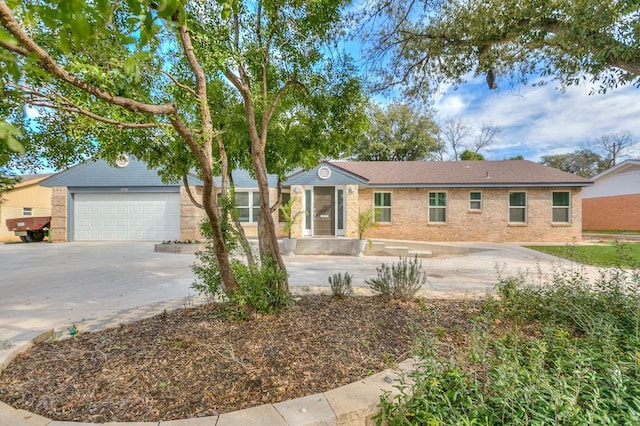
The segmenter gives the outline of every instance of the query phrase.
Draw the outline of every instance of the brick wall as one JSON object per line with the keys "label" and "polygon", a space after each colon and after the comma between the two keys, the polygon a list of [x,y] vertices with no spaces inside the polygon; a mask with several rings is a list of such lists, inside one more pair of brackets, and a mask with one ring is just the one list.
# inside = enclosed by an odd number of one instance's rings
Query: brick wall
{"label": "brick wall", "polygon": [[[206,214],[203,209],[196,207],[191,201],[184,186],[180,186],[180,240],[197,240],[202,238],[202,234],[200,230],[200,225],[205,218]],[[197,201],[202,200],[202,187],[191,187],[192,194]]]}
{"label": "brick wall", "polygon": [[[445,224],[428,223],[428,197],[429,189],[392,189],[391,223],[381,223],[366,233],[366,238],[400,239],[430,241],[480,241],[503,242],[532,242],[536,241],[559,242],[573,242],[581,239],[581,203],[580,188],[527,188],[499,189],[492,188],[474,189],[434,189],[430,191],[447,192],[447,219]],[[571,224],[552,224],[552,191],[569,191],[571,195]],[[527,193],[527,224],[508,224],[508,200],[510,191],[522,191]],[[360,210],[373,208],[373,193],[379,191],[370,189],[360,189],[359,206]],[[478,212],[469,210],[469,191],[482,191],[482,210]]]}
{"label": "brick wall", "polygon": [[68,222],[67,218],[68,206],[67,204],[68,200],[68,192],[66,187],[54,187],[52,190],[51,207],[52,205],[51,216],[52,216],[50,233],[51,233],[51,242],[67,242],[67,230]]}
{"label": "brick wall", "polygon": [[583,212],[583,229],[588,230],[631,230],[640,231],[640,194],[630,195],[584,199],[582,200]]}

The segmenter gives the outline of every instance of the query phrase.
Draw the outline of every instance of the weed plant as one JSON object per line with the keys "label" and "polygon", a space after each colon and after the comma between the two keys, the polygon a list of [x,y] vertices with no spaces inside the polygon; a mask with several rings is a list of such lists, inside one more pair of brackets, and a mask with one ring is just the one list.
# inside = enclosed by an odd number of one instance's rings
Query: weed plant
{"label": "weed plant", "polygon": [[351,296],[353,294],[352,283],[352,276],[346,271],[345,274],[337,273],[333,274],[333,276],[328,278],[332,293],[333,297],[342,298]]}
{"label": "weed plant", "polygon": [[380,267],[376,268],[378,274],[376,278],[368,279],[364,281],[373,290],[385,296],[397,299],[410,299],[414,298],[419,289],[426,283],[427,279],[426,273],[422,269],[422,263],[416,256],[413,258],[400,258],[399,262],[395,262],[389,265],[383,263]]}
{"label": "weed plant", "polygon": [[498,297],[488,302],[477,319],[467,347],[456,347],[440,342],[437,337],[426,338],[422,345],[420,367],[399,387],[400,393],[394,397],[387,393],[381,400],[381,411],[376,420],[378,424],[401,425],[503,425],[581,425],[600,424],[623,425],[640,424],[640,342],[638,329],[640,314],[640,270],[604,270],[598,279],[591,283],[582,273],[557,271],[546,285],[528,283],[524,275],[500,278],[496,288]]}

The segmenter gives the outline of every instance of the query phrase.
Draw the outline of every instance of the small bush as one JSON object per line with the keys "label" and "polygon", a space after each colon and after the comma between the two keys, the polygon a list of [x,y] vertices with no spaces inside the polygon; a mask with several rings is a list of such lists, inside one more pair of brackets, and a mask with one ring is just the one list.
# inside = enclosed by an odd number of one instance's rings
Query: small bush
{"label": "small bush", "polygon": [[240,319],[245,319],[246,313],[240,307],[249,306],[256,312],[269,314],[277,313],[290,304],[290,294],[283,288],[286,280],[286,271],[280,270],[275,261],[271,259],[249,266],[236,259],[230,262],[239,287],[237,292],[228,299],[223,289],[221,278],[213,250],[208,249],[197,254],[199,263],[192,265],[192,270],[198,279],[192,284],[192,288],[203,294],[230,302],[231,314]]}
{"label": "small bush", "polygon": [[336,273],[331,277],[328,278],[331,288],[333,297],[341,298],[350,296],[353,294],[352,283],[352,277],[349,273],[345,273],[344,276],[340,273]]}
{"label": "small bush", "polygon": [[413,258],[400,258],[399,262],[390,265],[384,264],[377,268],[378,277],[366,280],[365,283],[369,285],[371,289],[386,296],[396,299],[410,299],[414,298],[419,289],[426,283],[427,279],[426,273],[421,270],[422,263],[416,256]]}
{"label": "small bush", "polygon": [[284,284],[286,280],[286,271],[279,269],[275,260],[270,258],[254,265],[248,266],[239,261],[234,260],[232,265],[239,287],[239,291],[232,297],[232,301],[239,306],[248,305],[255,309],[257,312],[269,314],[281,312],[283,308],[289,305],[291,301],[290,294],[284,290]]}

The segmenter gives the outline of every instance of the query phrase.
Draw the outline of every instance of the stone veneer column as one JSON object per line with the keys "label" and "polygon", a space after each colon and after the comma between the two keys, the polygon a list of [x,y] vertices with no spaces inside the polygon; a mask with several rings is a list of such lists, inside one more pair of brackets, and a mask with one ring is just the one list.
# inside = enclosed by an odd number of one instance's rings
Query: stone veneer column
{"label": "stone veneer column", "polygon": [[354,238],[358,238],[358,226],[359,204],[359,193],[357,185],[347,185],[346,190],[346,226],[345,233],[346,237]]}
{"label": "stone veneer column", "polygon": [[295,215],[299,212],[298,216],[295,221],[294,225],[292,227],[292,238],[299,238],[303,237],[303,226],[305,218],[304,205],[304,187],[299,185],[292,185],[290,197],[295,200],[292,206],[292,215]]}
{"label": "stone veneer column", "polygon": [[68,218],[68,191],[66,187],[52,187],[52,193],[51,204],[52,208],[51,213],[51,226],[50,233],[52,242],[67,242]]}
{"label": "stone veneer column", "polygon": [[[196,207],[191,201],[184,186],[180,186],[180,240],[198,240],[203,238],[200,229],[200,225],[206,217],[206,214],[203,209]],[[202,188],[198,187],[192,187],[191,190],[196,200],[202,200]]]}

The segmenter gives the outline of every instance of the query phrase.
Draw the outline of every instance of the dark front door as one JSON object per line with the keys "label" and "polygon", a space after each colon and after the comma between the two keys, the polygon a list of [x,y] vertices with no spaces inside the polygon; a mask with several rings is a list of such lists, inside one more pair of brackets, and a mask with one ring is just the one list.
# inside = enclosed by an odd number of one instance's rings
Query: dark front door
{"label": "dark front door", "polygon": [[334,197],[335,191],[334,187],[314,187],[314,235],[334,235]]}

